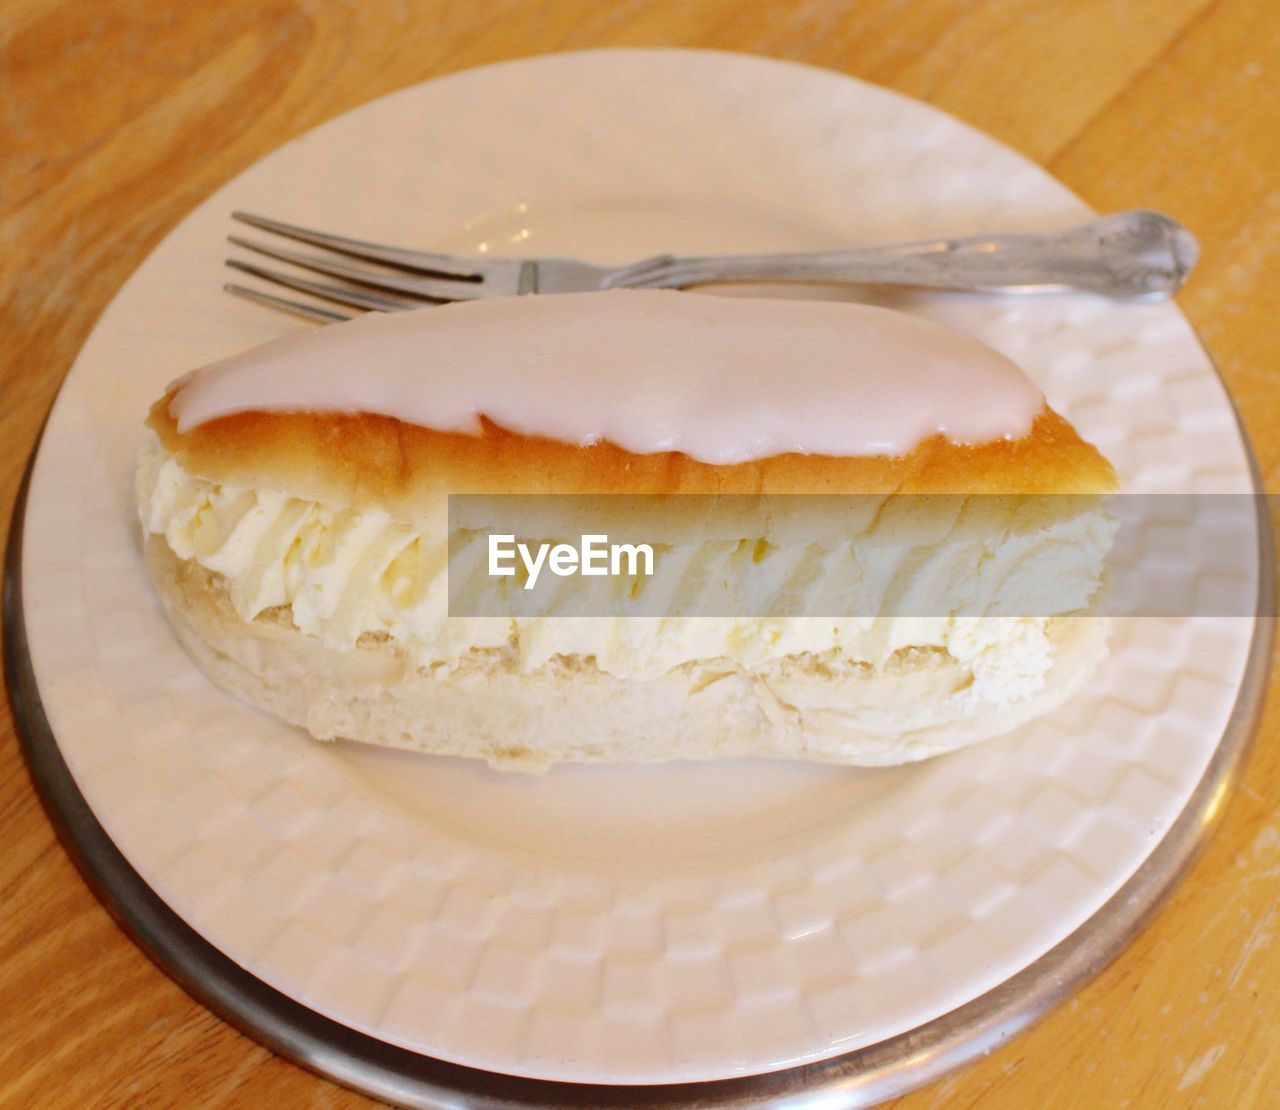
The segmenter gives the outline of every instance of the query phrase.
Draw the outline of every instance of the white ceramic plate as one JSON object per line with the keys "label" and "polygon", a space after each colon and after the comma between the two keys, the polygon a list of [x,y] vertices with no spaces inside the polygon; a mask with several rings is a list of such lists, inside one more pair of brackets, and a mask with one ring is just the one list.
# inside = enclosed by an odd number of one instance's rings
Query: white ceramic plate
{"label": "white ceramic plate", "polygon": [[[425,1054],[516,1075],[598,1082],[672,1082],[764,1072],[877,1043],[969,1001],[1023,968],[1079,926],[1132,874],[1180,811],[1220,738],[1240,681],[1253,628],[1252,619],[1134,620],[1118,628],[1110,661],[1075,702],[1015,735],[921,765],[871,772],[773,763],[557,770],[540,779],[503,776],[467,763],[314,742],[218,692],[177,647],[143,576],[131,503],[131,468],[147,406],[178,372],[302,325],[220,294],[229,211],[240,207],[369,238],[461,251],[574,253],[605,262],[673,251],[800,249],[989,229],[1058,227],[1088,215],[1077,198],[1023,158],[930,107],[832,73],[749,57],[705,52],[613,51],[543,57],[459,74],[370,103],[277,150],[209,199],[163,241],[105,312],[58,398],[33,474],[24,550],[26,611],[34,669],[55,736],[82,792],[131,865],[186,922],[252,974],[339,1022]],[[1250,491],[1247,461],[1226,397],[1193,333],[1175,306],[1120,306],[1078,296],[1026,300],[897,294],[881,299],[972,331],[1021,362],[1059,408],[1115,461],[1129,490]]]}

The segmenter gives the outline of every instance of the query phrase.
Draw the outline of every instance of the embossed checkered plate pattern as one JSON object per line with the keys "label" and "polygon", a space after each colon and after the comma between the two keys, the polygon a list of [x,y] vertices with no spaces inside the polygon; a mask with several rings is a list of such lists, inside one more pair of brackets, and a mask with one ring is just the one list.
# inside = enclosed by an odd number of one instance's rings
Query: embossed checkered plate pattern
{"label": "embossed checkered plate pattern", "polygon": [[[541,779],[502,776],[463,762],[314,742],[218,692],[178,648],[145,581],[130,504],[131,468],[146,407],[178,372],[302,325],[218,294],[228,212],[241,207],[370,238],[462,251],[573,253],[610,262],[657,252],[794,249],[988,229],[1063,226],[1087,212],[1067,190],[1019,156],[932,108],[841,76],[788,64],[707,52],[623,51],[552,56],[467,72],[388,96],[319,127],[251,167],[180,223],[121,290],[82,351],[52,414],[32,478],[24,552],[24,598],[34,673],[59,747],[95,815],[144,880],[203,936],[258,978],[341,1023],[426,1054],[510,1074],[598,1082],[672,1082],[764,1072],[873,1044],[968,1002],[1025,967],[1082,924],[1134,871],[1178,815],[1219,741],[1238,688],[1254,626],[1252,619],[1134,620],[1117,627],[1111,657],[1081,697],[1018,734],[921,765],[873,772],[757,763],[556,770]],[[888,294],[877,299],[972,331],[1017,359],[1079,428],[1111,456],[1130,491],[1249,491],[1249,466],[1227,399],[1200,345],[1175,306],[1121,306],[1073,296],[1023,300]]]}

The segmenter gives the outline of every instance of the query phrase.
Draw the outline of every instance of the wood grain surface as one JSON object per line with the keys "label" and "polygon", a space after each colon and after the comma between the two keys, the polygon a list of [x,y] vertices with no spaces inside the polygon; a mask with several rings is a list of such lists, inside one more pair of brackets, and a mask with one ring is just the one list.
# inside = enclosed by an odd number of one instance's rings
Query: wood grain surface
{"label": "wood grain surface", "polygon": [[[1270,490],[1280,488],[1280,11],[1277,0],[496,0],[232,0],[174,4],[153,0],[0,0],[0,521],[8,518],[24,462],[60,380],[105,304],[161,236],[204,196],[271,149],[322,120],[389,90],[481,63],[542,52],[615,45],[684,45],[726,48],[816,63],[892,87],[948,110],[1042,163],[1100,210],[1149,205],[1178,215],[1201,237],[1204,260],[1181,302],[1227,379],[1251,433]],[[1215,838],[1157,919],[1113,966],[1041,1024],[978,1063],[897,1103],[901,1106],[1275,1106],[1280,1086],[1280,925],[1279,712],[1274,695],[1254,753]],[[6,711],[0,720],[0,1103],[16,1106],[358,1106],[366,1101],[276,1058],[193,1003],[122,935],[70,865],[33,793]]]}

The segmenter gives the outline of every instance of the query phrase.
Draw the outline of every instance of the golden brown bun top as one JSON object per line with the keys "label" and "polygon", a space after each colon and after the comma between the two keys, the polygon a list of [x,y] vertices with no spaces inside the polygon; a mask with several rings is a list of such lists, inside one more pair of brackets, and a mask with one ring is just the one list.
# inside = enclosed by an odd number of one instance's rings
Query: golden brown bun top
{"label": "golden brown bun top", "polygon": [[1117,484],[1112,465],[1061,416],[1045,406],[1026,437],[971,446],[956,445],[939,435],[923,440],[913,452],[900,457],[837,457],[789,454],[729,465],[705,464],[678,452],[637,455],[606,442],[584,447],[511,433],[486,422],[480,436],[435,431],[380,415],[252,412],[216,419],[180,435],[169,412],[169,394],[153,406],[148,421],[166,449],[188,472],[207,479],[276,491],[327,504],[364,508],[377,506],[406,521],[422,517],[425,505],[447,494],[1068,494],[1112,492]]}

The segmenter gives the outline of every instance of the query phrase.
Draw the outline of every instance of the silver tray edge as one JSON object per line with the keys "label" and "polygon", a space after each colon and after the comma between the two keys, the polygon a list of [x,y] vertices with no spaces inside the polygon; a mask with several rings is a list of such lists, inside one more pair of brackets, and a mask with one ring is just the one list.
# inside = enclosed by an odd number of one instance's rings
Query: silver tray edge
{"label": "silver tray edge", "polygon": [[[40,446],[36,440],[15,505],[5,555],[3,583],[3,647],[6,679],[15,726],[34,784],[63,845],[91,889],[133,941],[193,998],[278,1054],[348,1088],[397,1105],[426,1108],[601,1106],[656,1107],[864,1107],[878,1104],[933,1081],[990,1052],[1054,1008],[1107,966],[1150,920],[1208,839],[1236,782],[1260,720],[1270,668],[1274,634],[1275,578],[1270,519],[1260,496],[1258,518],[1259,570],[1258,616],[1238,697],[1217,749],[1180,816],[1128,882],[1081,927],[1032,964],[982,996],[915,1029],[848,1054],[780,1071],[708,1082],[642,1086],[615,1086],[534,1080],[479,1070],[416,1054],[385,1043],[319,1015],[253,977],[191,929],[131,868],[89,809],[62,758],[42,706],[29,655],[22,606],[22,538],[29,478]],[[1255,491],[1263,488],[1255,459],[1238,412],[1236,418],[1249,459]]]}

